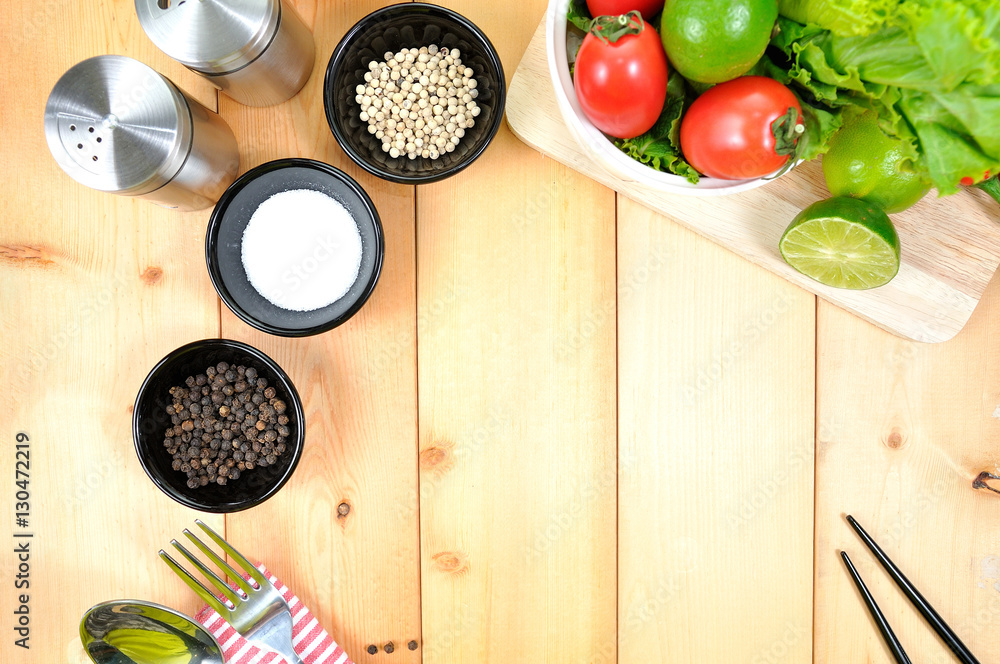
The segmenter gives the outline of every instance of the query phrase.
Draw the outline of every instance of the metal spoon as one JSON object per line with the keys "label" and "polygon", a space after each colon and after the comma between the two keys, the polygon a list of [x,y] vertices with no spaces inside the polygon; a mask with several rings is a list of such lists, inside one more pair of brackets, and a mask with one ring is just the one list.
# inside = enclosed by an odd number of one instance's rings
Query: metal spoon
{"label": "metal spoon", "polygon": [[213,636],[194,620],[170,608],[141,600],[117,600],[98,604],[85,613],[80,626],[81,640],[87,653],[96,664],[224,664],[223,650]]}

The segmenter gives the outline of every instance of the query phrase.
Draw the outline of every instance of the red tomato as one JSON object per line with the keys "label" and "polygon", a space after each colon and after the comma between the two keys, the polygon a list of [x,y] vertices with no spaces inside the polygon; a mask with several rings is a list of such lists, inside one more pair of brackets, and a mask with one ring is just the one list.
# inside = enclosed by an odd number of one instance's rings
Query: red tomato
{"label": "red tomato", "polygon": [[658,34],[649,24],[643,23],[637,34],[626,34],[610,44],[591,33],[586,36],[578,52],[574,73],[574,87],[584,114],[602,132],[618,138],[631,138],[641,135],[652,127],[662,111],[666,98],[668,71],[667,59]]}
{"label": "red tomato", "polygon": [[633,10],[639,11],[645,20],[650,20],[664,9],[664,0],[585,0],[592,17],[604,15],[621,15]]}
{"label": "red tomato", "polygon": [[680,134],[681,149],[684,156],[695,169],[710,177],[733,180],[755,178],[770,174],[783,166],[789,158],[789,153],[780,154],[776,152],[776,140],[771,124],[794,107],[800,124],[802,115],[801,105],[795,95],[783,85],[772,79],[758,76],[745,76],[721,83],[709,89],[694,101],[682,119]]}

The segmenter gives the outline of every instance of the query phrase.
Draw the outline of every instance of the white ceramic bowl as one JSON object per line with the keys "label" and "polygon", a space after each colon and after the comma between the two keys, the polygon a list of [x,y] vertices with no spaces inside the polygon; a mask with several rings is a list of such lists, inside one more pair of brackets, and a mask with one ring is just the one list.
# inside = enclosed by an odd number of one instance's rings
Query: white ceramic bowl
{"label": "white ceramic bowl", "polygon": [[724,180],[702,176],[697,186],[682,177],[657,171],[631,158],[622,152],[597,128],[584,115],[577,98],[568,65],[567,46],[567,13],[570,0],[550,0],[546,17],[548,66],[560,112],[571,133],[581,147],[596,163],[613,176],[623,181],[650,186],[665,192],[701,196],[722,195],[736,193],[759,187],[772,181],[766,178],[743,180]]}

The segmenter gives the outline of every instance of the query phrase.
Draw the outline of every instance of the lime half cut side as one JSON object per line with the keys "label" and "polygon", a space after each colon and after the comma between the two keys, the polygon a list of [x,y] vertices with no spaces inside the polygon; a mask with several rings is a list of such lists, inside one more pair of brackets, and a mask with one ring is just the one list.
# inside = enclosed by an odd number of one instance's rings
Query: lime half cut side
{"label": "lime half cut side", "polygon": [[880,208],[860,200],[848,197],[834,197],[811,205],[797,215],[781,237],[779,247],[784,260],[797,271],[827,286],[856,290],[870,289],[885,285],[898,273],[901,255],[899,238],[889,218]]}

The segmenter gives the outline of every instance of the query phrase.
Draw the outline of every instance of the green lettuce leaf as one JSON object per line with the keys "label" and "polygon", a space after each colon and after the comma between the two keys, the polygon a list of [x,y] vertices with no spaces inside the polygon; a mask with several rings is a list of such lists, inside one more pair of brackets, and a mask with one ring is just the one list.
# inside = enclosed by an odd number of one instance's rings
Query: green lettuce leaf
{"label": "green lettuce leaf", "polygon": [[[964,176],[979,181],[985,171],[1000,171],[1000,3],[995,0],[901,0],[876,31],[854,34],[839,33],[817,22],[817,14],[812,15],[815,24],[806,25],[782,16],[771,46],[776,55],[785,57],[776,61],[784,76],[769,74],[791,86],[811,107],[843,112],[869,109],[878,114],[880,126],[888,135],[903,139],[912,153],[913,164],[931,180],[941,194],[953,193]],[[824,1],[815,4],[820,10],[833,4]]]}
{"label": "green lettuce leaf", "polygon": [[587,6],[585,0],[570,0],[569,7],[567,14],[567,20],[580,30],[588,31],[592,19]]}
{"label": "green lettuce leaf", "polygon": [[881,28],[893,11],[899,0],[779,0],[779,13],[801,24],[811,24],[839,35],[862,35],[869,34]]}
{"label": "green lettuce leaf", "polygon": [[804,103],[802,103],[803,121],[806,132],[799,138],[798,157],[804,161],[809,161],[826,152],[829,148],[830,140],[842,124],[842,113],[831,111]]}
{"label": "green lettuce leaf", "polygon": [[979,181],[985,172],[1000,170],[1000,152],[997,148],[1000,137],[995,128],[1000,121],[995,114],[992,118],[973,118],[953,112],[946,104],[971,108],[976,106],[1000,108],[1000,98],[993,96],[978,97],[975,90],[961,90],[951,95],[943,95],[906,89],[899,104],[918,135],[924,165],[941,196],[958,190],[958,184],[964,176]]}
{"label": "green lettuce leaf", "polygon": [[693,184],[697,184],[700,178],[699,173],[684,160],[681,154],[679,137],[681,118],[689,103],[690,97],[682,77],[676,74],[669,77],[667,99],[660,116],[652,128],[646,133],[631,139],[617,139],[615,143],[617,147],[630,157],[656,170],[684,177]]}
{"label": "green lettuce leaf", "polygon": [[964,83],[989,85],[1000,80],[1000,4],[994,0],[910,0],[900,4],[896,21],[909,35],[913,43],[917,46],[940,87],[945,90],[951,90]]}

